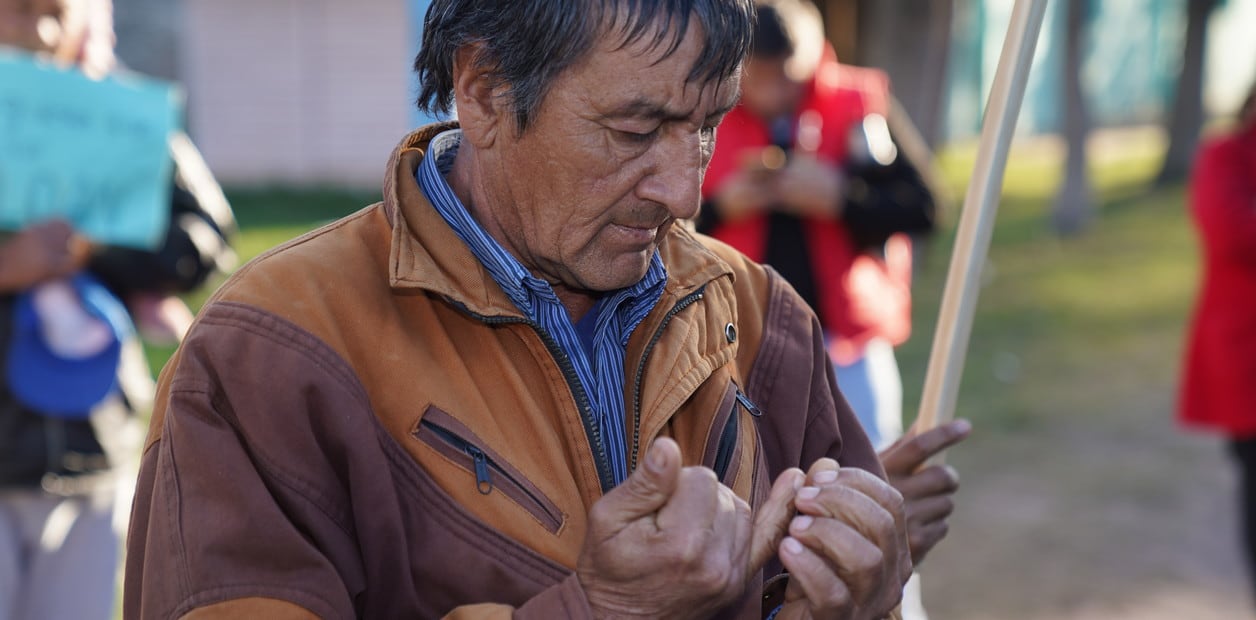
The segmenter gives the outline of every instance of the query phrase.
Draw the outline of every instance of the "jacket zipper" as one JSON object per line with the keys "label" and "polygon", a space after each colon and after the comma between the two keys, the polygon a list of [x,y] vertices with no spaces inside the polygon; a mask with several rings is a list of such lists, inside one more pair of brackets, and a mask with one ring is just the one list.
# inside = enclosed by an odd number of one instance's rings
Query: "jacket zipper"
{"label": "jacket zipper", "polygon": [[719,442],[713,468],[720,480],[724,481],[738,443],[739,433],[739,425],[738,407],[744,409],[753,417],[762,417],[762,411],[739,390],[737,389],[732,407],[733,408]]}
{"label": "jacket zipper", "polygon": [[734,452],[737,445],[738,435],[738,414],[737,409],[740,399],[733,404],[733,409],[722,433],[717,450],[713,468],[719,480],[724,482]]}
{"label": "jacket zipper", "polygon": [[644,350],[635,375],[633,391],[633,433],[631,451],[628,472],[630,473],[636,469],[638,461],[640,445],[641,417],[641,391],[644,373],[648,359],[658,341],[660,340],[664,330],[674,316],[689,306],[703,298],[706,286],[704,285],[696,291],[679,300],[665,316]]}
{"label": "jacket zipper", "polygon": [[736,394],[736,399],[754,418],[762,417],[763,413],[761,409],[748,398],[745,394],[738,390]]}
{"label": "jacket zipper", "polygon": [[[499,486],[494,483],[494,478],[504,479],[510,488],[502,488],[502,492],[522,505],[521,499],[526,498],[540,513],[536,515],[547,523],[551,531],[557,531],[562,522],[562,516],[545,500],[537,496],[524,481],[519,480],[476,445],[451,431],[424,418],[419,425],[425,427],[442,441],[471,458],[477,491],[484,495],[488,495]],[[522,498],[517,495],[522,494]]]}
{"label": "jacket zipper", "polygon": [[449,303],[475,319],[490,325],[520,324],[529,326],[536,332],[559,367],[577,404],[588,440],[594,451],[594,461],[603,494],[614,488],[615,483],[605,445],[603,441],[599,422],[594,414],[587,394],[569,357],[557,342],[537,323],[529,319],[519,317],[487,316],[475,312],[456,300],[446,297]]}

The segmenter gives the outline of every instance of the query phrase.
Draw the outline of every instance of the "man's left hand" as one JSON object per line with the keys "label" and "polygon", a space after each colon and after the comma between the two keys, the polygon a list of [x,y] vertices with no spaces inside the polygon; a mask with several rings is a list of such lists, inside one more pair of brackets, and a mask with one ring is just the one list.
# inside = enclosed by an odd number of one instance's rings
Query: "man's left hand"
{"label": "man's left hand", "polygon": [[908,547],[903,499],[896,490],[874,475],[859,469],[840,469],[832,459],[821,459],[812,466],[806,485],[796,495],[795,504],[799,513],[790,526],[789,535],[779,547],[780,559],[791,574],[785,604],[777,618],[784,620],[835,618],[846,620],[877,620],[889,614],[900,602],[903,586],[913,570]]}
{"label": "man's left hand", "polygon": [[965,439],[971,433],[971,424],[962,418],[918,434],[912,431],[881,452],[879,456],[890,483],[904,497],[909,540],[913,563],[919,565],[927,553],[944,538],[948,530],[947,519],[954,509],[952,497],[958,489],[959,479],[957,472],[949,466],[940,464],[926,467],[926,462],[935,455]]}

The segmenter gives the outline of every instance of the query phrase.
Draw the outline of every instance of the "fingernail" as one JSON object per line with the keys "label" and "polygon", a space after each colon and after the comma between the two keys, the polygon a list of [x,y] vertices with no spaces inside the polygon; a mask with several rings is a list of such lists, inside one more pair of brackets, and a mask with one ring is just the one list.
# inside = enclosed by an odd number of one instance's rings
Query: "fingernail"
{"label": "fingernail", "polygon": [[803,485],[805,480],[805,474],[803,474],[799,471],[793,476],[792,485],[794,491],[798,491]]}
{"label": "fingernail", "polygon": [[799,532],[807,530],[814,522],[814,518],[808,515],[801,515],[794,518],[791,526],[791,530]]}
{"label": "fingernail", "polygon": [[833,482],[837,480],[839,472],[834,470],[824,470],[816,473],[813,477],[814,483],[825,484]]}
{"label": "fingernail", "polygon": [[797,496],[802,499],[813,499],[818,496],[820,489],[816,487],[808,486],[802,488],[798,491]]}
{"label": "fingernail", "polygon": [[665,466],[665,458],[662,450],[658,449],[651,449],[647,456],[647,463],[650,469],[655,472],[659,472],[663,470]]}
{"label": "fingernail", "polygon": [[960,434],[971,432],[972,428],[971,422],[965,419],[957,420],[956,429]]}
{"label": "fingernail", "polygon": [[786,537],[783,542],[783,546],[788,553],[796,555],[802,553],[803,549],[803,545],[797,540],[791,537]]}

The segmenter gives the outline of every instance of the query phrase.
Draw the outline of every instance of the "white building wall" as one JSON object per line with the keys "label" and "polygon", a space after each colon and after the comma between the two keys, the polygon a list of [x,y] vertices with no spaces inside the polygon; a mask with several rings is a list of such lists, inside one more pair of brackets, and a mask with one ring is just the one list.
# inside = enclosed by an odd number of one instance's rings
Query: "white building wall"
{"label": "white building wall", "polygon": [[407,129],[410,97],[404,71],[410,61],[407,7],[397,0],[361,0],[351,3],[332,0],[187,0],[182,72],[189,95],[189,131],[222,183],[309,183],[378,186],[391,149]]}

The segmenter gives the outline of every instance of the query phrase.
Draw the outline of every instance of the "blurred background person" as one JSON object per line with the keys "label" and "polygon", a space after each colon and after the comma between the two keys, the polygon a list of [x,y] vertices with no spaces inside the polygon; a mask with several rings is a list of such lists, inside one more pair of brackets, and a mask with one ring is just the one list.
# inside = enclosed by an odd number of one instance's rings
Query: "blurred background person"
{"label": "blurred background person", "polygon": [[1240,108],[1238,127],[1229,133],[1204,142],[1196,158],[1190,188],[1190,211],[1199,237],[1203,259],[1203,278],[1189,334],[1179,406],[1180,419],[1187,425],[1211,428],[1225,433],[1240,473],[1240,503],[1242,524],[1254,593],[1256,593],[1256,84]]}
{"label": "blurred background person", "polygon": [[[151,404],[153,383],[127,310],[145,332],[164,342],[178,341],[192,320],[191,312],[173,293],[192,290],[235,261],[227,240],[236,226],[225,198],[187,136],[177,135],[170,141],[175,170],[170,222],[162,245],[154,251],[94,246],[65,221],[44,221],[11,233],[0,233],[0,620],[27,618],[112,618],[120,537],[125,530],[134,473],[125,469],[135,458],[143,432],[136,414]],[[106,0],[0,0],[0,44],[42,55],[98,79],[116,70],[111,4]]]}
{"label": "blurred background person", "polygon": [[[171,222],[159,249],[148,251],[106,246],[91,254],[91,271],[126,302],[146,340],[159,344],[175,344],[189,326],[193,316],[184,302],[175,295],[197,289],[213,274],[231,269],[237,261],[229,242],[237,227],[230,205],[198,151],[185,134],[180,133],[171,138],[171,153],[175,166],[171,205]],[[47,56],[64,65],[76,67],[90,77],[99,78],[109,74],[128,72],[115,58],[112,1],[106,0],[0,0],[0,44]]]}
{"label": "blurred background person", "polygon": [[[121,302],[81,272],[88,258],[87,243],[64,222],[52,221],[30,226],[0,243],[0,415],[0,618],[109,618],[112,613],[119,538],[125,527],[124,508],[115,514],[121,488],[112,473],[112,461],[135,449],[139,433],[125,390],[118,389],[120,373],[144,378],[144,367]],[[142,390],[152,382],[141,382],[133,397],[150,398]]]}
{"label": "blurred background person", "polygon": [[[696,227],[779,271],[815,310],[825,331],[839,386],[877,449],[886,449],[902,435],[902,384],[893,349],[910,335],[912,252],[909,235],[931,232],[937,203],[916,165],[895,142],[887,120],[890,110],[889,80],[882,71],[839,64],[832,46],[826,41],[818,9],[803,0],[760,0],[751,55],[743,66],[740,103],[719,126],[714,155],[702,187],[704,205]],[[904,600],[907,617],[921,618],[918,581],[914,579]],[[953,490],[954,472],[940,470],[938,493]],[[963,439],[967,425],[948,430]],[[931,544],[913,550],[921,557]]]}
{"label": "blurred background person", "polygon": [[886,121],[889,104],[888,78],[880,71],[838,64],[813,5],[796,0],[765,0],[759,4],[754,46],[743,72],[741,101],[720,126],[714,155],[703,185],[704,206],[697,227],[779,271],[815,309],[830,338],[829,350],[837,368],[839,384],[876,445],[886,446],[901,433],[901,384],[892,348],[910,335],[911,244],[906,234],[932,231],[935,201],[916,168],[896,147]]}

